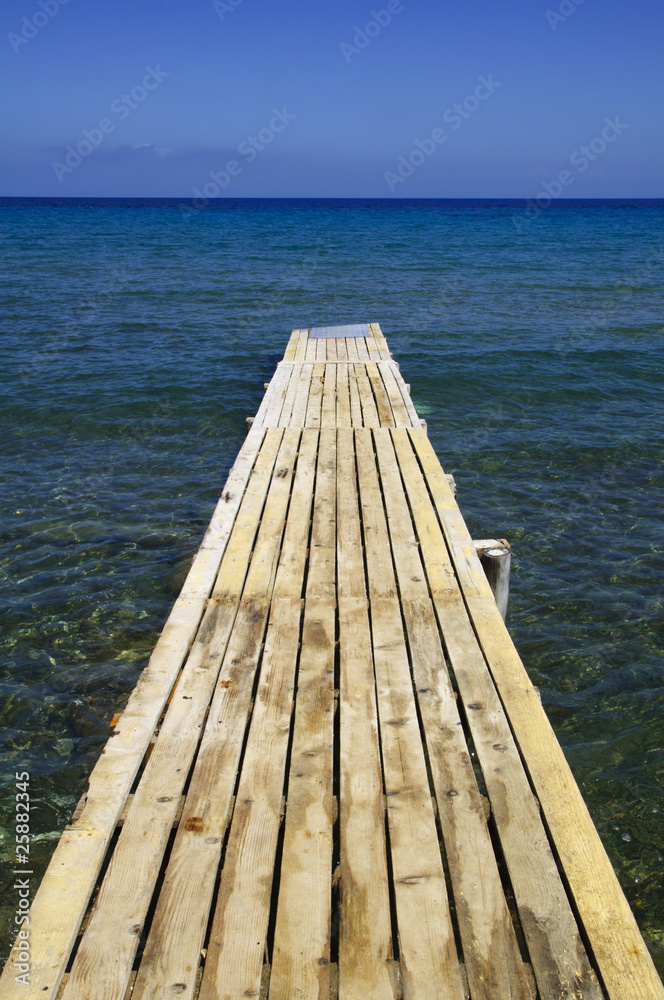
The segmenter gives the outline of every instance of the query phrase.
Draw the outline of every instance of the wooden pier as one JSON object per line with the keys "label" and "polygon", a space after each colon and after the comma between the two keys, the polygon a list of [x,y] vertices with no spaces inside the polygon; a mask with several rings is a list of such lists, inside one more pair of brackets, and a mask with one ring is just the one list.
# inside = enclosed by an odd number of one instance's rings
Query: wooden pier
{"label": "wooden pier", "polygon": [[241,1000],[397,1000],[664,1000],[664,990],[564,756],[504,624],[453,494],[378,324],[294,331],[235,462],[189,575],[150,659],[90,778],[89,791],[63,833],[31,909],[29,987],[18,981],[11,957],[0,980],[2,1000],[171,1000]]}

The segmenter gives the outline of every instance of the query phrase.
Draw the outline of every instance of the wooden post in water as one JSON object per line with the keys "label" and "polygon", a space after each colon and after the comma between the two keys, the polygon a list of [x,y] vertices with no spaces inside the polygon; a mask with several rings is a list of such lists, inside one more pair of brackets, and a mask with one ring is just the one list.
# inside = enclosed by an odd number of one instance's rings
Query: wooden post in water
{"label": "wooden post in water", "polygon": [[488,540],[474,540],[474,545],[497,603],[501,615],[504,621],[507,613],[509,594],[509,582],[511,562],[511,548],[506,539],[490,539]]}

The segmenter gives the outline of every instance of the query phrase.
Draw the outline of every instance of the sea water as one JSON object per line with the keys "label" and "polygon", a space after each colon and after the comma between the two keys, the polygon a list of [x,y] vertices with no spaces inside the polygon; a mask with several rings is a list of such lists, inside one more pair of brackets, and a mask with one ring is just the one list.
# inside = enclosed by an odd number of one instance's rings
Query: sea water
{"label": "sea water", "polygon": [[553,725],[660,971],[664,971],[664,871],[663,490],[664,202],[559,202],[526,221],[523,202],[453,201],[223,201],[192,211],[168,201],[75,201],[4,199],[0,202],[0,295],[2,583],[4,656],[0,676],[0,949],[3,959],[14,937],[16,772],[30,773],[31,881],[33,892],[109,733],[109,720],[125,703],[177,595],[246,429],[294,327],[379,321],[446,471],[455,475],[460,506],[474,537],[507,537],[514,553],[508,625]]}

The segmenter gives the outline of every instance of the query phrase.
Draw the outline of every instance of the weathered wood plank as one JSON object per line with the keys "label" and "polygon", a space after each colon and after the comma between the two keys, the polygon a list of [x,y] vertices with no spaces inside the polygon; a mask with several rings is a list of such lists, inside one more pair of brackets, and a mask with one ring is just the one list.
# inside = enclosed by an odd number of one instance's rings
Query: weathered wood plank
{"label": "weathered wood plank", "polygon": [[492,812],[509,872],[541,999],[556,1000],[562,995],[600,1000],[601,991],[591,968],[540,817],[540,813],[500,701],[470,623],[429,494],[405,429],[396,429],[393,438],[421,548],[422,557],[449,660],[452,665],[492,807]]}
{"label": "weathered wood plank", "polygon": [[284,355],[283,360],[287,362],[293,362],[297,360],[297,354],[298,348],[302,340],[302,334],[306,340],[306,338],[308,331],[299,329],[294,329],[291,334]]}
{"label": "weathered wood plank", "polygon": [[401,977],[405,994],[425,1000],[463,1000],[464,995],[447,895],[434,813],[421,741],[398,598],[373,598],[370,609],[383,765],[388,815],[390,852],[396,900]]}
{"label": "weathered wood plank", "polygon": [[[31,961],[30,982],[35,994],[47,1000],[52,1000],[56,995],[112,835],[161,714],[193,641],[265,434],[263,430],[256,428],[250,432],[229,475],[226,485],[184,585],[152,654],[105,749],[91,774],[84,808],[78,818],[63,832],[31,907]],[[10,998],[25,997],[25,986],[15,981],[15,968],[8,963],[0,979],[1,994]]]}
{"label": "weathered wood plank", "polygon": [[294,428],[289,433],[301,433],[301,437],[295,477],[289,509],[287,524],[277,570],[273,593],[274,597],[301,597],[309,546],[309,529],[311,518],[316,472],[316,464],[320,431],[312,428],[307,428],[301,431]]}
{"label": "weathered wood plank", "polygon": [[336,427],[352,427],[348,375],[348,365],[340,362],[336,367]]}
{"label": "weathered wood plank", "polygon": [[332,852],[334,677],[335,640],[336,452],[336,436],[334,430],[323,430],[320,437],[311,543],[296,704],[278,904],[270,984],[270,1000],[328,1000],[329,990]]}
{"label": "weathered wood plank", "polygon": [[390,839],[390,852],[398,922],[401,976],[406,994],[426,1000],[463,1000],[463,991],[434,813],[416,709],[387,528],[373,450],[370,430],[355,431],[358,474],[370,601],[371,631],[377,690],[377,699]]}
{"label": "weathered wood plank", "polygon": [[339,943],[339,992],[347,1000],[393,1000],[389,963],[392,957],[391,924],[385,838],[383,797],[373,665],[364,573],[355,463],[353,431],[339,429],[337,440],[337,543],[340,674],[340,827],[341,849],[340,878],[341,897]]}
{"label": "weathered wood plank", "polygon": [[222,666],[192,778],[132,996],[134,1000],[156,1000],[174,991],[176,985],[183,1000],[190,1000],[194,996],[200,952],[203,945],[223,840],[232,809],[232,800],[239,760],[251,706],[251,692],[269,613],[269,598],[242,600]]}
{"label": "weathered wood plank", "polygon": [[336,345],[337,357],[338,361],[348,361],[348,356],[347,343],[346,338],[340,337],[335,340]]}
{"label": "weathered wood plank", "polygon": [[362,409],[362,425],[371,428],[380,426],[380,420],[370,381],[367,374],[366,365],[362,364],[356,364],[354,368],[360,401]]}
{"label": "weathered wood plank", "polygon": [[[210,605],[161,727],[158,739],[138,785],[89,922],[75,958],[63,995],[64,1000],[86,997],[92,988],[101,1000],[123,997],[180,796],[200,737],[200,731],[233,625],[245,575],[264,575],[268,559],[259,560],[247,573],[248,558],[260,519],[256,549],[261,549],[261,539],[268,532],[263,547],[275,544],[274,522],[280,507],[285,511],[283,478],[278,473],[295,462],[295,448],[277,431],[268,434],[221,564],[220,577],[225,577],[227,564],[231,570],[223,590],[224,598]],[[266,508],[262,509],[268,481],[270,486]],[[275,466],[273,457],[281,443]],[[238,563],[244,567],[244,572],[238,572]]]}
{"label": "weathered wood plank", "polygon": [[295,357],[296,347],[299,340],[299,330],[292,330],[288,343],[285,350],[283,360],[286,361],[294,361]]}
{"label": "weathered wood plank", "polygon": [[441,645],[439,633],[407,501],[388,428],[375,431],[374,435],[393,556],[397,575],[415,685],[423,725],[454,896],[466,971],[474,1000],[531,1000],[532,996],[505,898],[483,807]]}
{"label": "weathered wood plank", "polygon": [[308,340],[308,336],[309,332],[308,329],[301,329],[298,331],[299,337],[296,346],[293,360],[297,363],[304,362],[306,355],[306,347]]}
{"label": "weathered wood plank", "polygon": [[395,426],[396,422],[392,409],[391,403],[384,384],[376,364],[366,364],[366,370],[367,376],[371,384],[376,403],[380,426]]}
{"label": "weathered wood plank", "polygon": [[315,494],[312,533],[307,575],[306,594],[308,598],[332,601],[336,600],[336,578],[335,574],[336,556],[336,431],[331,429],[325,429],[320,431],[318,462],[317,460]]}
{"label": "weathered wood plank", "polygon": [[346,346],[347,354],[349,362],[359,362],[359,357],[357,345],[357,341],[353,338],[346,338]]}
{"label": "weathered wood plank", "polygon": [[366,342],[369,358],[372,362],[379,361],[381,357],[381,354],[372,329],[370,325],[370,335],[366,337]]}
{"label": "weathered wood plank", "polygon": [[253,421],[253,425],[259,427],[277,427],[292,368],[292,364],[281,362],[266,391]]}
{"label": "weathered wood plank", "polygon": [[317,345],[318,341],[314,339],[309,338],[306,343],[305,358],[307,362],[316,362],[316,357]]}
{"label": "weathered wood plank", "polygon": [[294,364],[291,371],[281,411],[276,426],[283,427],[291,426],[291,422],[292,414],[300,383],[301,365]]}
{"label": "weathered wood plank", "polygon": [[335,603],[313,598],[305,601],[301,656],[298,674],[298,688],[279,894],[270,984],[270,1000],[329,1000],[333,801],[332,778],[334,692]]}
{"label": "weathered wood plank", "polygon": [[323,396],[321,416],[321,427],[336,427],[336,396],[337,364],[326,364],[324,370],[324,377]]}
{"label": "weathered wood plank", "polygon": [[413,422],[413,418],[407,407],[401,390],[394,376],[394,372],[392,368],[389,364],[381,363],[377,367],[382,378],[387,394],[389,398],[396,426],[415,426],[420,427],[419,417],[415,416],[416,423]]}
{"label": "weathered wood plank", "polygon": [[367,362],[370,360],[370,356],[367,344],[367,338],[356,338],[356,344],[359,362]]}
{"label": "weathered wood plank", "polygon": [[313,365],[307,364],[303,364],[301,367],[296,394],[290,419],[290,425],[294,427],[304,427],[305,425],[310,387],[313,371]]}
{"label": "weathered wood plank", "polygon": [[328,342],[326,338],[321,338],[316,340],[316,361],[324,363],[327,359],[327,346]]}
{"label": "weathered wood plank", "polygon": [[409,422],[411,426],[421,428],[421,420],[417,412],[412,400],[409,389],[394,362],[390,362],[380,367],[388,370],[392,379],[394,380],[402,396],[409,418]]}
{"label": "weathered wood plank", "polygon": [[[164,996],[176,982],[183,1000],[193,996],[199,956],[205,932],[245,732],[250,710],[252,689],[268,617],[274,572],[283,532],[284,538],[274,592],[299,591],[307,550],[301,545],[310,513],[317,438],[317,432],[303,432],[285,531],[284,526],[294,455],[300,431],[286,431],[275,474],[238,615],[224,660],[184,807],[183,815],[169,862],[133,995],[134,1000]],[[286,548],[299,550],[285,555]]]}
{"label": "weathered wood plank", "polygon": [[282,796],[300,632],[301,599],[281,597],[273,600],[259,684],[243,763],[199,996],[201,1000],[236,1000],[239,996],[259,996],[268,924],[276,847],[279,831]]}
{"label": "weathered wood plank", "polygon": [[350,402],[351,423],[353,427],[363,427],[362,409],[359,392],[357,377],[354,364],[348,364],[348,383]]}
{"label": "weathered wood plank", "polygon": [[[272,873],[274,869],[299,639],[302,589],[313,495],[318,433],[304,430],[302,443],[275,582],[270,619],[258,690],[242,768],[203,978],[200,996],[229,997],[259,994],[269,913]],[[298,430],[292,430],[284,434],[300,435]]]}
{"label": "weathered wood plank", "polygon": [[392,358],[392,354],[389,350],[387,342],[382,332],[380,325],[376,323],[368,325],[371,331],[372,331],[380,353],[381,358],[388,360]]}
{"label": "weathered wood plank", "polygon": [[429,441],[421,432],[413,430],[411,440],[424,469],[478,637],[486,656],[537,795],[588,939],[610,997],[640,1000],[662,1000],[664,989],[568,764],[499,613],[487,582],[478,570],[478,562],[470,536]]}
{"label": "weathered wood plank", "polygon": [[321,424],[322,403],[323,397],[325,366],[322,364],[315,364],[313,368],[309,392],[305,422],[305,426],[319,428]]}

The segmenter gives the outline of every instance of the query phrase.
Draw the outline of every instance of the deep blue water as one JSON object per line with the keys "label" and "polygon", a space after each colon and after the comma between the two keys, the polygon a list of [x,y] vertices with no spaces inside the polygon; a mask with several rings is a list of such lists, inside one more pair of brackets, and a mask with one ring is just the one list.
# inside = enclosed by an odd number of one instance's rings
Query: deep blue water
{"label": "deep blue water", "polygon": [[511,218],[525,209],[519,202],[221,201],[184,219],[177,202],[74,201],[3,199],[0,203],[1,448],[3,660],[0,676],[0,876],[0,952],[7,954],[15,902],[13,890],[15,771],[31,772],[34,887],[107,737],[110,716],[123,706],[167,616],[244,435],[246,415],[254,413],[292,328],[362,321],[380,321],[443,464],[457,479],[459,503],[474,537],[507,537],[513,544],[513,580],[508,625],[560,739],[660,970],[664,972],[664,844],[663,519],[664,202],[557,202],[519,231]]}

